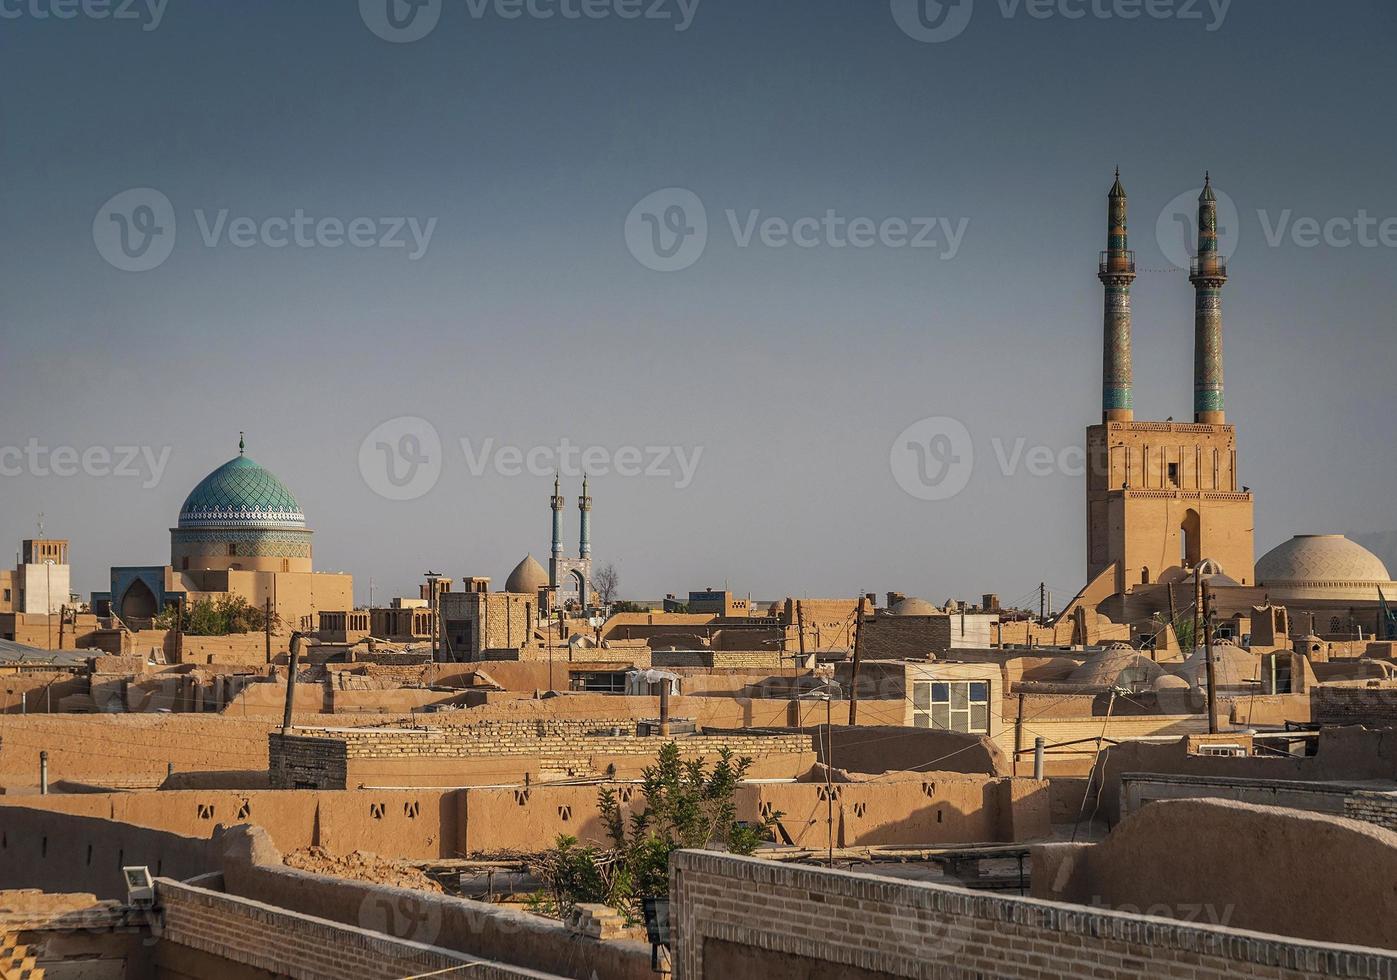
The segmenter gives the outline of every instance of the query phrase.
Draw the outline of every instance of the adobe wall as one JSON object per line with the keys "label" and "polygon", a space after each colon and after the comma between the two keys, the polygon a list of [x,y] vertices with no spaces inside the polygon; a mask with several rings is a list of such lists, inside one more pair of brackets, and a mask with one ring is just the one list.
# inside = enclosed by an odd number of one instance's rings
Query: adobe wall
{"label": "adobe wall", "polygon": [[1262,930],[1324,942],[1397,949],[1397,833],[1355,820],[1276,807],[1209,799],[1182,799],[1153,802],[1118,825],[1105,841],[1092,845],[1046,844],[1033,849],[1033,896],[1109,908],[1167,909],[1166,915],[1180,919],[1191,909],[1211,909],[1232,929]]}
{"label": "adobe wall", "polygon": [[[983,737],[948,731],[888,726],[850,727],[835,725],[832,735],[832,756],[826,761],[826,733],[822,725],[816,732],[816,749],[822,762],[828,761],[837,768],[862,773],[875,774],[893,771],[932,771],[1010,775],[1009,758],[991,741]],[[866,706],[860,702],[859,713],[861,720]]]}
{"label": "adobe wall", "polygon": [[835,870],[699,851],[680,851],[671,858],[671,920],[677,930],[674,980],[711,980],[734,977],[889,978],[972,978],[1038,975],[1063,980],[1134,980],[1139,977],[1191,980],[1204,976],[1309,980],[1318,976],[1390,980],[1397,975],[1397,957],[1380,950],[1327,945],[1222,927]]}
{"label": "adobe wall", "polygon": [[1357,820],[1377,825],[1391,831],[1397,831],[1397,795],[1392,792],[1360,791],[1349,794],[1344,800],[1344,816]]}
{"label": "adobe wall", "polygon": [[832,783],[754,784],[738,789],[738,819],[754,821],[781,813],[776,829],[779,843],[820,850],[830,843],[829,794],[833,793],[833,843],[835,847],[898,844],[926,846],[1040,839],[1051,835],[1046,783],[943,772],[928,773]]}
{"label": "adobe wall", "polygon": [[476,901],[309,873],[286,867],[272,841],[255,827],[239,827],[225,834],[222,864],[225,887],[230,894],[334,922],[384,932],[392,936],[560,976],[589,980],[594,976],[615,980],[652,980],[649,946],[636,942],[611,940],[604,943],[573,936],[561,922]]}
{"label": "adobe wall", "polygon": [[[281,720],[242,718],[224,714],[180,714],[33,715],[0,717],[0,787],[37,786],[40,750],[48,750],[50,779],[105,784],[106,779],[141,776],[145,785],[157,785],[165,776],[170,762],[177,771],[267,770],[267,735]],[[344,724],[357,725],[385,719],[355,716]]]}
{"label": "adobe wall", "polygon": [[45,812],[100,818],[195,838],[211,838],[220,827],[252,822],[265,829],[281,850],[288,851],[318,845],[340,854],[360,849],[395,858],[430,859],[459,856],[463,814],[460,795],[451,791],[310,792],[181,790],[152,792],[61,794],[0,798],[0,815],[17,806]]}
{"label": "adobe wall", "polygon": [[152,874],[188,878],[218,869],[219,853],[210,841],[149,828],[117,823],[102,818],[19,806],[0,806],[0,889],[37,888],[47,891],[91,893],[102,899],[126,899],[126,885],[120,871],[123,865],[149,865]]}
{"label": "adobe wall", "polygon": [[1353,727],[1321,730],[1315,756],[1259,756],[1239,757],[1190,755],[1186,738],[1170,743],[1128,742],[1104,748],[1100,773],[1100,816],[1113,823],[1120,819],[1121,776],[1126,773],[1156,773],[1206,777],[1304,781],[1317,780],[1359,781],[1372,779],[1397,780],[1397,733]]}

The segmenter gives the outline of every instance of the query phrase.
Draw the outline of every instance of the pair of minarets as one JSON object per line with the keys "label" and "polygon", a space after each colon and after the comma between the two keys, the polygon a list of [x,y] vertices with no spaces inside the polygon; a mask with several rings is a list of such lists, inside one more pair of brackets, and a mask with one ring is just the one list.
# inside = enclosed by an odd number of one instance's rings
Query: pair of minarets
{"label": "pair of minarets", "polygon": [[[1227,279],[1226,261],[1218,252],[1217,201],[1207,174],[1205,183],[1198,204],[1198,248],[1190,266],[1190,281],[1195,289],[1195,343],[1194,410],[1195,423],[1224,425],[1223,356],[1221,290]],[[1103,420],[1107,422],[1133,420],[1133,374],[1132,370],[1130,286],[1136,275],[1134,253],[1128,249],[1127,218],[1127,198],[1116,169],[1116,180],[1109,193],[1108,247],[1100,256],[1099,277],[1105,289],[1103,365]]]}
{"label": "pair of minarets", "polygon": [[[555,477],[554,491],[551,500],[551,508],[553,513],[552,534],[552,558],[559,559],[564,558],[564,550],[562,534],[562,513],[565,506],[565,498],[561,495],[560,484],[560,477]],[[587,477],[584,473],[582,494],[578,499],[580,519],[579,557],[585,559],[590,557],[591,548],[590,539],[590,514],[592,507],[592,499],[589,494]]]}

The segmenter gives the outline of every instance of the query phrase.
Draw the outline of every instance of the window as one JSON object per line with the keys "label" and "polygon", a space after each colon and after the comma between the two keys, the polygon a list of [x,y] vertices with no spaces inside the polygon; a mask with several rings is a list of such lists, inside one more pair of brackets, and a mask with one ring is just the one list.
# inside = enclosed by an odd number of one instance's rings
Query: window
{"label": "window", "polygon": [[236,544],[231,543],[227,545],[227,552],[228,556],[236,556],[238,553]]}
{"label": "window", "polygon": [[1171,485],[1175,487],[1179,486],[1180,467],[1178,463],[1168,463],[1168,479]]}
{"label": "window", "polygon": [[983,681],[934,681],[913,683],[913,723],[915,727],[944,729],[966,733],[989,734],[988,714],[990,683]]}

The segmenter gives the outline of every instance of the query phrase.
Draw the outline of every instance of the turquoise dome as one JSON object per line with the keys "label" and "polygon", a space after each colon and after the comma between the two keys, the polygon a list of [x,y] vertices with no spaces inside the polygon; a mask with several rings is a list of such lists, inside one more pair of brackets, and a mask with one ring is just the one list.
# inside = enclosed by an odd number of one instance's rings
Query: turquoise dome
{"label": "turquoise dome", "polygon": [[241,454],[219,467],[202,480],[186,498],[179,515],[178,528],[305,528],[305,517],[293,495],[275,476],[248,457]]}

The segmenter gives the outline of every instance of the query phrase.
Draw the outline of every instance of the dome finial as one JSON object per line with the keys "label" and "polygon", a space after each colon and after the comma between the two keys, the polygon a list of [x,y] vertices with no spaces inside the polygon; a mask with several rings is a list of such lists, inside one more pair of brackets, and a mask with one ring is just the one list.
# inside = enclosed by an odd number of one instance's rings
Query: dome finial
{"label": "dome finial", "polygon": [[240,430],[239,447],[239,455],[241,456],[245,454],[245,433]]}

